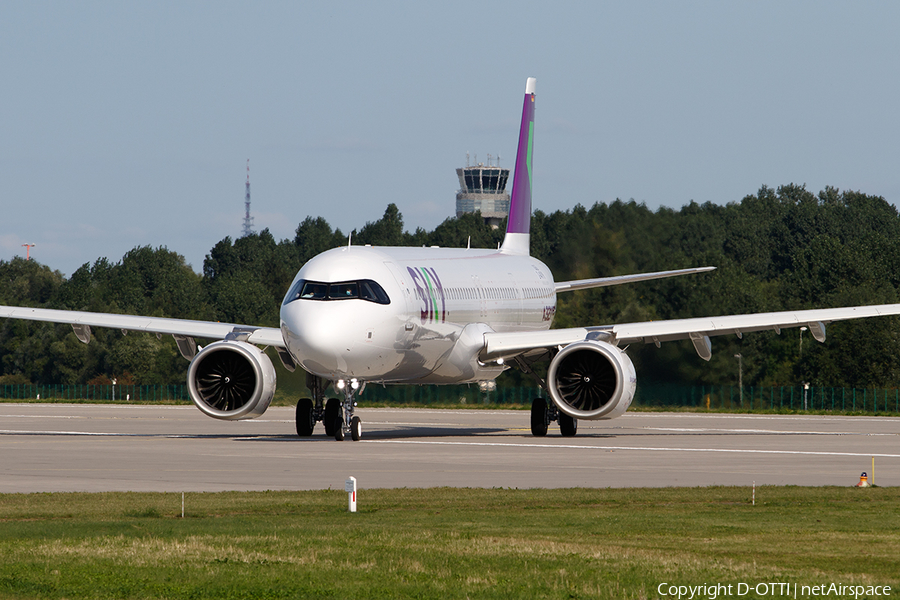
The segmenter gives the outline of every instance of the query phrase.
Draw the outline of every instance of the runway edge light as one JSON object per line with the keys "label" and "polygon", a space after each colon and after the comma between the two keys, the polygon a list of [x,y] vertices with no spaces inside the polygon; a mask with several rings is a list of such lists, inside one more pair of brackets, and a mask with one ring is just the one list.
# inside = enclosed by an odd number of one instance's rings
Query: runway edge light
{"label": "runway edge light", "polygon": [[348,508],[349,512],[353,513],[357,512],[357,478],[350,476],[345,482],[345,490],[348,494]]}
{"label": "runway edge light", "polygon": [[857,487],[870,487],[869,483],[868,482],[868,477],[866,472],[863,472],[860,477],[860,481],[854,486]]}

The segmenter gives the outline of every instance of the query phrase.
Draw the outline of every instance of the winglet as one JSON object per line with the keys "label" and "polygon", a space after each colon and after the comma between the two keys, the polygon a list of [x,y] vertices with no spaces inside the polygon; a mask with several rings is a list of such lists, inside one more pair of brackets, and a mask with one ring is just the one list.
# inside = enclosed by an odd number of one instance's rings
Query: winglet
{"label": "winglet", "polygon": [[524,100],[509,212],[507,230],[501,248],[504,253],[513,254],[530,255],[530,227],[532,196],[532,160],[534,125],[534,108],[536,79],[530,76],[526,82],[525,96]]}

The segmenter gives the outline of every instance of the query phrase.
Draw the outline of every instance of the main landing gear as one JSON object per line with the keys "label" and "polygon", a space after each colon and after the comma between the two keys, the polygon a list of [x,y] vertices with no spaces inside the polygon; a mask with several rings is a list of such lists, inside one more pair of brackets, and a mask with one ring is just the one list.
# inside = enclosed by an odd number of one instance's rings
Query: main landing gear
{"label": "main landing gear", "polygon": [[577,419],[574,418],[558,410],[552,402],[548,402],[544,397],[534,398],[531,409],[531,430],[533,435],[537,437],[542,437],[547,435],[550,422],[555,421],[559,422],[561,435],[564,437],[574,437],[577,432]]}
{"label": "main landing gear", "polygon": [[[326,436],[342,441],[348,434],[355,442],[361,438],[361,419],[353,414],[356,403],[353,398],[357,390],[354,386],[355,382],[343,382],[343,389],[339,389],[344,394],[344,399],[332,398],[325,399],[325,390],[329,383],[314,375],[307,375],[307,386],[313,398],[300,398],[296,407],[296,428],[298,436],[303,437],[311,436],[317,422],[323,422]],[[341,387],[340,383],[335,387]]]}
{"label": "main landing gear", "polygon": [[[562,437],[574,437],[577,432],[577,419],[561,412],[553,402],[541,397],[533,399],[531,410],[531,430],[533,435],[537,437],[546,437],[551,421],[558,421]],[[527,360],[521,356],[513,358],[518,369],[533,378],[538,387],[546,392],[547,388],[546,382],[534,371],[533,366],[538,360],[545,359],[552,360],[556,353],[555,351],[550,351]]]}

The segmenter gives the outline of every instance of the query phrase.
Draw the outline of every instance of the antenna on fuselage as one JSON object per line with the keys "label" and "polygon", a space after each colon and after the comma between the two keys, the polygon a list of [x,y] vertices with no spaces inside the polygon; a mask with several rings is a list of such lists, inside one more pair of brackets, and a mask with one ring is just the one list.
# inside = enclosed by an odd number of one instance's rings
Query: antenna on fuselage
{"label": "antenna on fuselage", "polygon": [[352,239],[352,230],[348,235],[348,249],[351,245]]}
{"label": "antenna on fuselage", "polygon": [[470,248],[471,237],[469,234],[467,241],[467,250],[471,249]]}

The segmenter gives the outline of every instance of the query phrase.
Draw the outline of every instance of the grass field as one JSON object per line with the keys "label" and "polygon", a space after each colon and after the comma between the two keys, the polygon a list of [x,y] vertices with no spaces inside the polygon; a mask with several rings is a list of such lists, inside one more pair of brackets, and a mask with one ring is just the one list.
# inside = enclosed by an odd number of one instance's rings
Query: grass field
{"label": "grass field", "polygon": [[[777,582],[811,586],[825,584],[892,586],[892,595],[900,594],[900,489],[758,487],[753,507],[750,488],[712,488],[518,490],[436,489],[360,490],[358,514],[347,513],[347,493],[338,491],[187,494],[185,519],[181,517],[181,495],[132,493],[0,495],[0,598],[657,598],[659,585],[699,585]],[[776,593],[738,595],[736,586],[730,598],[779,597]]]}

